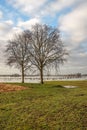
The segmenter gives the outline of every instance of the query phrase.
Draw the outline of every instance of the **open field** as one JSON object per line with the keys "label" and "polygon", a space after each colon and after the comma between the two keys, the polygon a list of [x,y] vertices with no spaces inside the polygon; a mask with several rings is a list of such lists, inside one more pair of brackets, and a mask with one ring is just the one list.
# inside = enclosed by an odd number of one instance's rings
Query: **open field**
{"label": "open field", "polygon": [[[0,92],[0,130],[87,130],[87,81],[56,81],[54,82],[47,82],[43,85],[37,84],[26,84],[15,83],[16,84],[15,85],[28,87],[29,89],[18,91],[4,92]],[[73,85],[78,86],[77,88],[67,89],[69,88],[65,88],[61,87],[64,85]],[[11,86],[14,85],[14,82],[13,84],[12,82]]]}

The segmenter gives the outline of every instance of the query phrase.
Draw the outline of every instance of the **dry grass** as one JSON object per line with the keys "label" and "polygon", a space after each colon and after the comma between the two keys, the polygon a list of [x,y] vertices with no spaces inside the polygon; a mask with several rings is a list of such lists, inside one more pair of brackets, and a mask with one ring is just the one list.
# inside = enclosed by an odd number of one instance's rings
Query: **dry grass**
{"label": "dry grass", "polygon": [[0,92],[5,92],[16,91],[28,89],[25,87],[16,85],[8,84],[0,83]]}

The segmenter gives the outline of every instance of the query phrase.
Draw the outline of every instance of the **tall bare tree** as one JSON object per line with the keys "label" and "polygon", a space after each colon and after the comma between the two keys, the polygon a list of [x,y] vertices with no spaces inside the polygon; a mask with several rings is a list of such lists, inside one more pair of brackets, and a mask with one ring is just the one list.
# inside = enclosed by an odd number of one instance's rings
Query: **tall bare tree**
{"label": "tall bare tree", "polygon": [[43,73],[44,69],[48,66],[48,67],[52,66],[56,66],[56,68],[58,67],[61,62],[62,64],[65,59],[64,56],[67,54],[64,48],[63,42],[61,41],[60,37],[60,33],[58,29],[56,28],[51,27],[46,25],[37,24],[32,27],[32,41],[30,47],[31,45],[31,49],[29,49],[29,53],[31,58],[30,59],[31,62],[33,66],[37,67],[37,69],[38,69],[40,73],[41,82],[43,85]]}
{"label": "tall bare tree", "polygon": [[13,66],[17,67],[17,68],[21,69],[22,81],[23,84],[24,82],[25,71],[31,66],[31,65],[29,61],[30,56],[28,52],[30,41],[31,37],[31,33],[28,32],[30,31],[25,31],[20,34],[18,34],[14,35],[14,39],[8,41],[8,44],[5,51],[7,56],[7,64]]}

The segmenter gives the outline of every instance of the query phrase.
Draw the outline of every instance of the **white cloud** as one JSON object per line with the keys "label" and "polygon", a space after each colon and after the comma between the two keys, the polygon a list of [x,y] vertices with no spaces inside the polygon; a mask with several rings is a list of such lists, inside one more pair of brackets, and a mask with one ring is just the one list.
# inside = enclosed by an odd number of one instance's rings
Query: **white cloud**
{"label": "white cloud", "polygon": [[38,18],[33,18],[27,21],[19,21],[17,26],[22,28],[25,29],[30,29],[32,25],[37,24],[35,23],[40,23],[42,21]]}
{"label": "white cloud", "polygon": [[14,22],[12,20],[8,20],[6,21],[0,22],[0,41],[6,41],[12,38],[13,38],[13,37],[15,33],[19,33],[23,31],[23,29],[30,29],[32,25],[37,24],[35,23],[40,23],[40,19],[38,18],[33,18],[27,21],[19,21],[16,26],[14,26]]}
{"label": "white cloud", "polygon": [[86,14],[87,10],[87,2],[84,3],[80,5],[74,10],[66,15],[62,16],[61,15],[59,22],[60,20],[60,29],[63,33],[67,35],[69,37],[67,37],[69,41],[70,42],[76,46],[76,45],[81,43],[85,41],[86,39],[87,41],[87,12]]}
{"label": "white cloud", "polygon": [[85,53],[79,53],[80,58],[81,57],[85,57],[86,59],[87,55],[87,52],[83,52]]}
{"label": "white cloud", "polygon": [[74,73],[79,72],[86,73],[87,69],[87,49],[86,51],[87,43],[87,12],[86,14],[87,10],[87,1],[85,0],[83,0],[83,3],[79,3],[79,4],[75,6],[77,7],[72,8],[72,11],[71,12],[67,12],[67,14],[60,16],[60,18],[58,20],[60,31],[61,31],[63,35],[63,39],[66,44],[69,51],[70,57],[68,59],[69,63],[68,61],[62,68],[62,72],[63,72],[67,73],[67,69],[68,69],[68,73]]}
{"label": "white cloud", "polygon": [[6,21],[0,22],[0,41],[4,41],[4,42],[12,38],[15,33],[18,33],[22,31],[23,30],[19,27],[16,27],[14,26],[14,22],[10,20]]}
{"label": "white cloud", "polygon": [[10,24],[6,22],[0,22],[0,40],[4,38],[5,40],[5,36],[8,34],[12,27],[12,24]]}
{"label": "white cloud", "polygon": [[8,21],[4,21],[0,22],[0,73],[2,74],[6,74],[15,73],[15,70],[17,71],[17,69],[14,69],[12,67],[12,69],[5,65],[6,60],[5,53],[4,53],[6,45],[7,45],[7,41],[10,39],[12,39],[15,33],[18,33],[22,31],[22,29],[18,27],[14,27],[14,22],[11,20],[6,20]]}
{"label": "white cloud", "polygon": [[58,13],[63,10],[68,8],[76,6],[79,2],[84,1],[82,0],[67,0],[69,1],[65,0],[56,0],[49,2],[45,7],[45,9],[41,11],[43,13],[41,14],[47,15],[45,14],[54,15],[57,13]]}
{"label": "white cloud", "polygon": [[20,74],[20,71],[16,68],[8,66],[4,63],[5,64],[1,63],[0,64],[0,74],[4,75],[8,74],[7,75],[18,73]]}
{"label": "white cloud", "polygon": [[70,6],[76,6],[76,4],[79,4],[77,3],[84,1],[82,0],[68,0],[70,1],[64,0],[52,0],[54,1],[50,0],[52,1],[46,0],[37,0],[39,1],[33,0],[7,0],[7,2],[13,6],[15,8],[19,10],[19,11],[24,13],[29,16],[29,15],[32,16],[43,16],[48,14],[50,15],[54,15],[59,12],[59,11],[64,10],[64,9],[69,7],[70,9]]}
{"label": "white cloud", "polygon": [[32,15],[37,14],[37,11],[39,14],[40,9],[45,3],[47,0],[37,0],[39,1],[33,0],[7,0],[8,4],[9,3],[17,9],[19,9],[19,11],[21,11],[25,13],[27,14],[25,15]]}
{"label": "white cloud", "polygon": [[6,24],[11,26],[12,25],[14,24],[12,20],[8,20],[4,22],[6,23]]}

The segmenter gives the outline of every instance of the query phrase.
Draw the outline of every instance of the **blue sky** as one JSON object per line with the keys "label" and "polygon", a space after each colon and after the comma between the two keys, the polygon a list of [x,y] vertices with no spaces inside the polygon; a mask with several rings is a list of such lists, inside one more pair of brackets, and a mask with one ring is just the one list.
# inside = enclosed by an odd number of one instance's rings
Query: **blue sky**
{"label": "blue sky", "polygon": [[87,0],[68,0],[70,1],[64,0],[37,0],[39,1],[33,0],[0,0],[0,50],[1,48],[0,55],[1,55],[0,60],[0,73],[3,74],[14,73],[15,71],[19,72],[15,68],[11,68],[5,65],[5,63],[6,57],[5,57],[3,52],[7,43],[7,40],[11,39],[15,33],[19,33],[24,29],[30,29],[33,24],[38,23],[49,24],[47,25],[56,26],[60,30],[63,41],[69,53],[68,61],[60,68],[62,74],[71,73],[76,73],[80,72],[83,73],[87,73],[87,12]]}

